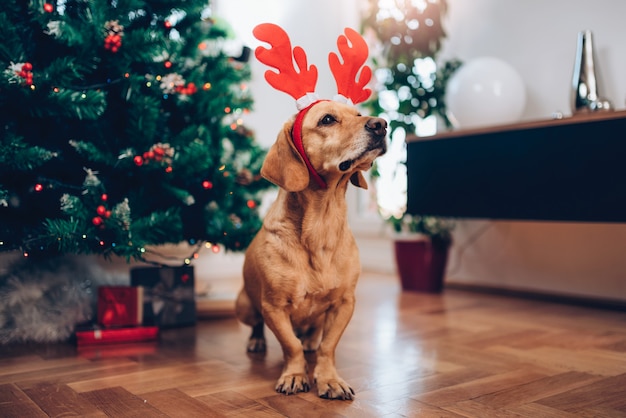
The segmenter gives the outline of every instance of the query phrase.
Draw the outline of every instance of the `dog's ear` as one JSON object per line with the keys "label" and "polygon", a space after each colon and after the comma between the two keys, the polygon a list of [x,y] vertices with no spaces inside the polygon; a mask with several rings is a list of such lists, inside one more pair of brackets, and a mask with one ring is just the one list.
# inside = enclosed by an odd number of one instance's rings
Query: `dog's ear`
{"label": "dog's ear", "polygon": [[361,172],[362,171],[358,171],[354,173],[353,173],[350,178],[351,183],[356,186],[362,188],[366,190],[368,189],[368,185],[364,177]]}
{"label": "dog's ear", "polygon": [[261,175],[269,181],[290,192],[295,192],[304,190],[309,185],[309,173],[306,164],[296,149],[291,139],[291,131],[292,123],[289,122],[284,125],[282,130],[279,134],[276,141],[268,151],[261,169]]}

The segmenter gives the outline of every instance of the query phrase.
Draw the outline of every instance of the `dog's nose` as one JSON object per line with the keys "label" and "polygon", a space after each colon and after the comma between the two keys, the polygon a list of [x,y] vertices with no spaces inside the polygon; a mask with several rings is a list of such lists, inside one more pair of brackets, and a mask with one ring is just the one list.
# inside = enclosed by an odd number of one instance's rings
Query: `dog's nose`
{"label": "dog's nose", "polygon": [[366,122],[365,127],[366,130],[380,137],[384,137],[386,134],[387,123],[384,119],[376,117],[377,118],[371,118]]}

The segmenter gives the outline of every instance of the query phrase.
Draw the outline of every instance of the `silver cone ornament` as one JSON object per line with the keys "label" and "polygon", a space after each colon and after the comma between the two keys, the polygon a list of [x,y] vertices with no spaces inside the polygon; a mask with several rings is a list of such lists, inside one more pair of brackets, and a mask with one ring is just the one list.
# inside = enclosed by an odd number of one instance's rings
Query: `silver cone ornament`
{"label": "silver cone ornament", "polygon": [[592,33],[589,29],[578,33],[578,38],[575,65],[573,73],[571,97],[571,106],[573,114],[600,111],[605,111],[612,110],[613,107],[610,101],[600,96],[594,53]]}

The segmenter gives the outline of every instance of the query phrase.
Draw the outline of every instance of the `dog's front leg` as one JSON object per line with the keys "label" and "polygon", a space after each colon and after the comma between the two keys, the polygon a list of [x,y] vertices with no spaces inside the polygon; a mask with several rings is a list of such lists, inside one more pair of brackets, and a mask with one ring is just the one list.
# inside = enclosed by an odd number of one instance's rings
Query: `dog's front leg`
{"label": "dog's front leg", "polygon": [[338,375],[335,365],[335,350],[338,343],[353,314],[355,302],[354,296],[346,297],[335,306],[330,309],[327,313],[324,325],[323,338],[317,351],[317,357],[316,366],[314,370],[314,376],[318,390],[318,395],[323,398],[333,399],[352,400],[354,396],[354,390]]}
{"label": "dog's front leg", "polygon": [[307,371],[307,367],[302,344],[295,334],[288,314],[284,309],[272,307],[264,308],[263,314],[266,324],[274,334],[281,346],[283,352],[285,363],[282,373],[275,387],[276,391],[286,394],[292,394],[300,392],[309,392],[310,386]]}

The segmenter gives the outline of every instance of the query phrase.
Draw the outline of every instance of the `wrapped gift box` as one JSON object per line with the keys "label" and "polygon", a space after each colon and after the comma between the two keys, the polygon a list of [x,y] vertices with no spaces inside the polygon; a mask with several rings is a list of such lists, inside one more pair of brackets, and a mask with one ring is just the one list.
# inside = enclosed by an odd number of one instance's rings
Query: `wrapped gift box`
{"label": "wrapped gift box", "polygon": [[90,326],[78,327],[75,332],[76,344],[79,346],[85,346],[107,344],[127,343],[134,342],[152,341],[157,339],[159,332],[159,328],[155,326],[138,326],[130,327],[108,328],[101,327],[97,325],[88,325]]}
{"label": "wrapped gift box", "polygon": [[100,286],[98,289],[97,314],[98,323],[105,327],[135,326],[143,324],[143,290],[141,287],[127,286]]}
{"label": "wrapped gift box", "polygon": [[131,286],[143,286],[143,325],[155,325],[161,327],[174,327],[192,325],[196,323],[196,310],[194,276],[193,266],[165,267],[139,267],[131,269]]}

